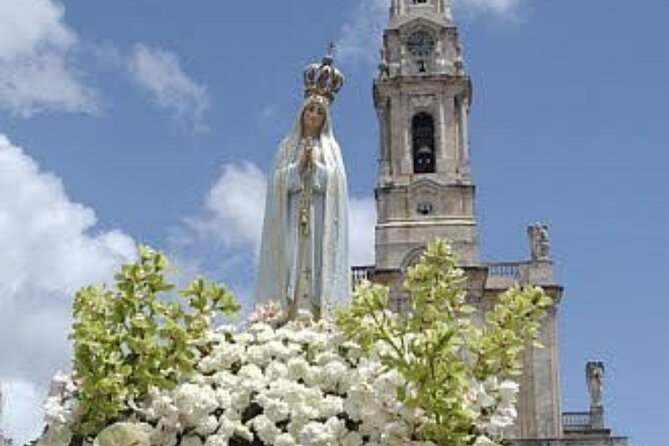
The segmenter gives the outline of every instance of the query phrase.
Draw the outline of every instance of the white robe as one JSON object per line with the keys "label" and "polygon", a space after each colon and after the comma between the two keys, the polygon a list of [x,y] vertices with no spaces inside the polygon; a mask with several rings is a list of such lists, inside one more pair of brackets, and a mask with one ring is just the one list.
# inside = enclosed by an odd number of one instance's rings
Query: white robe
{"label": "white robe", "polygon": [[[330,114],[328,109],[317,148],[320,154],[315,164],[311,195],[311,224],[307,265],[312,272],[311,302],[300,302],[300,308],[318,308],[321,317],[331,317],[335,307],[346,304],[350,300],[351,278],[348,254],[348,205],[346,175],[339,147],[332,134]],[[300,194],[302,187],[299,164],[303,148],[300,138],[301,117],[304,109],[311,102],[308,98],[302,106],[291,131],[279,146],[268,182],[257,282],[255,297],[256,303],[264,303],[271,300],[278,302],[287,310],[293,299],[298,276],[297,263]]]}

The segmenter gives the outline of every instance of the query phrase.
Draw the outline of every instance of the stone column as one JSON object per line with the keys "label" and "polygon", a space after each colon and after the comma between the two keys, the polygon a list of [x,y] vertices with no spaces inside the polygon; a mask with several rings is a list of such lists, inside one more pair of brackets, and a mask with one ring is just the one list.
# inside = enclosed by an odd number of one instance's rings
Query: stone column
{"label": "stone column", "polygon": [[445,108],[445,99],[442,94],[439,98],[436,108],[438,126],[435,130],[435,140],[436,160],[437,172],[448,173],[447,169],[448,165],[448,149],[449,151],[447,124],[447,111]]}
{"label": "stone column", "polygon": [[459,102],[460,102],[460,118],[461,150],[463,167],[468,167],[469,163],[469,136],[468,123],[469,105],[469,101],[467,97],[462,97]]}
{"label": "stone column", "polygon": [[411,141],[410,104],[409,98],[405,95],[402,95],[400,107],[396,109],[399,116],[393,118],[398,120],[394,122],[397,128],[401,129],[401,138],[398,140],[402,146],[398,149],[402,151],[401,157],[402,165],[400,173],[405,175],[413,173],[413,149]]}
{"label": "stone column", "polygon": [[384,100],[384,103],[378,105],[377,109],[377,113],[379,125],[379,175],[381,180],[384,181],[390,173],[390,165],[391,160],[390,153],[390,145],[388,139],[388,107]]}
{"label": "stone column", "polygon": [[467,98],[463,96],[456,96],[455,101],[455,112],[457,116],[456,129],[456,136],[455,140],[457,157],[457,168],[456,172],[458,181],[466,181],[470,180],[469,156],[468,121],[469,102]]}
{"label": "stone column", "polygon": [[391,11],[391,13],[392,19],[400,13],[400,4],[401,0],[392,0]]}

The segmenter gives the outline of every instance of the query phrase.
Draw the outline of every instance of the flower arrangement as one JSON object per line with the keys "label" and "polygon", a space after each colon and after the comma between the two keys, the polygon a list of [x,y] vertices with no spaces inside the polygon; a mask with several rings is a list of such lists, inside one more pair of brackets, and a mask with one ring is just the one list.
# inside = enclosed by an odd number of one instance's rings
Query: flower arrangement
{"label": "flower arrangement", "polygon": [[[518,354],[526,343],[534,340],[545,309],[553,303],[540,289],[518,287],[506,292],[482,326],[470,322],[474,309],[468,306],[460,285],[462,276],[446,243],[438,241],[429,246],[420,263],[408,272],[406,287],[412,297],[412,312],[398,315],[387,310],[388,289],[367,283],[357,288],[350,307],[341,309],[336,320],[316,320],[306,311],[284,324],[283,310],[275,302],[258,308],[245,324],[213,328],[211,315],[218,307],[232,311],[232,301],[212,298],[228,294],[201,281],[184,293],[192,299],[199,295],[193,314],[181,309],[179,326],[191,334],[188,324],[200,319],[196,336],[183,338],[181,350],[189,365],[180,372],[172,368],[152,369],[141,363],[151,355],[133,355],[132,370],[123,369],[123,361],[115,360],[126,384],[121,393],[107,396],[121,405],[98,405],[91,416],[92,403],[85,393],[107,378],[75,366],[73,377],[59,376],[57,389],[46,403],[47,431],[38,443],[48,446],[95,444],[101,446],[129,446],[148,443],[157,446],[210,446],[239,445],[310,446],[415,445],[492,446],[501,444],[516,417],[517,384],[507,378],[519,373]],[[118,294],[139,289],[133,285],[146,279],[146,273],[119,277],[123,285]],[[156,275],[156,252],[146,249],[137,264]],[[167,348],[172,337],[155,338],[142,334],[143,341]],[[162,333],[163,325],[172,326],[164,312],[151,333]],[[75,352],[82,342],[79,331],[74,330]],[[125,342],[131,342],[138,332],[129,331]],[[124,317],[133,320],[132,306]],[[119,347],[124,354],[130,354],[127,346]],[[80,314],[74,325],[87,319]],[[89,334],[86,343],[96,342]],[[138,380],[147,369],[152,372]]]}

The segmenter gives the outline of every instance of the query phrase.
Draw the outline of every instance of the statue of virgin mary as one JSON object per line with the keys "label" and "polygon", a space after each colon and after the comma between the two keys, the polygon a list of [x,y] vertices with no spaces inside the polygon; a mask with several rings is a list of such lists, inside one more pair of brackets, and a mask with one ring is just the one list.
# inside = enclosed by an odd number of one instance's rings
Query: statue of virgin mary
{"label": "statue of virgin mary", "polygon": [[329,317],[336,307],[350,300],[351,284],[348,254],[348,207],[346,174],[339,146],[334,137],[330,105],[343,83],[343,75],[332,66],[332,56],[326,56],[321,63],[310,64],[304,72],[305,97],[289,133],[280,143],[268,181],[255,299],[256,303],[279,302],[290,318],[294,317],[298,309],[308,309],[317,317]]}

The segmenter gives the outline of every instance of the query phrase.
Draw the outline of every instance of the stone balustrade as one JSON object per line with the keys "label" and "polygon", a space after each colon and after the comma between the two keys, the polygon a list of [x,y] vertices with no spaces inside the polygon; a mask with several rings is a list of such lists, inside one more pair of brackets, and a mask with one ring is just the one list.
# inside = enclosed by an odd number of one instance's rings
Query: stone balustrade
{"label": "stone balustrade", "polygon": [[369,280],[374,269],[374,266],[353,266],[351,269],[351,281],[353,285],[357,284],[363,280]]}
{"label": "stone balustrade", "polygon": [[588,430],[592,429],[593,425],[590,412],[563,412],[562,415],[562,423],[565,430]]}

